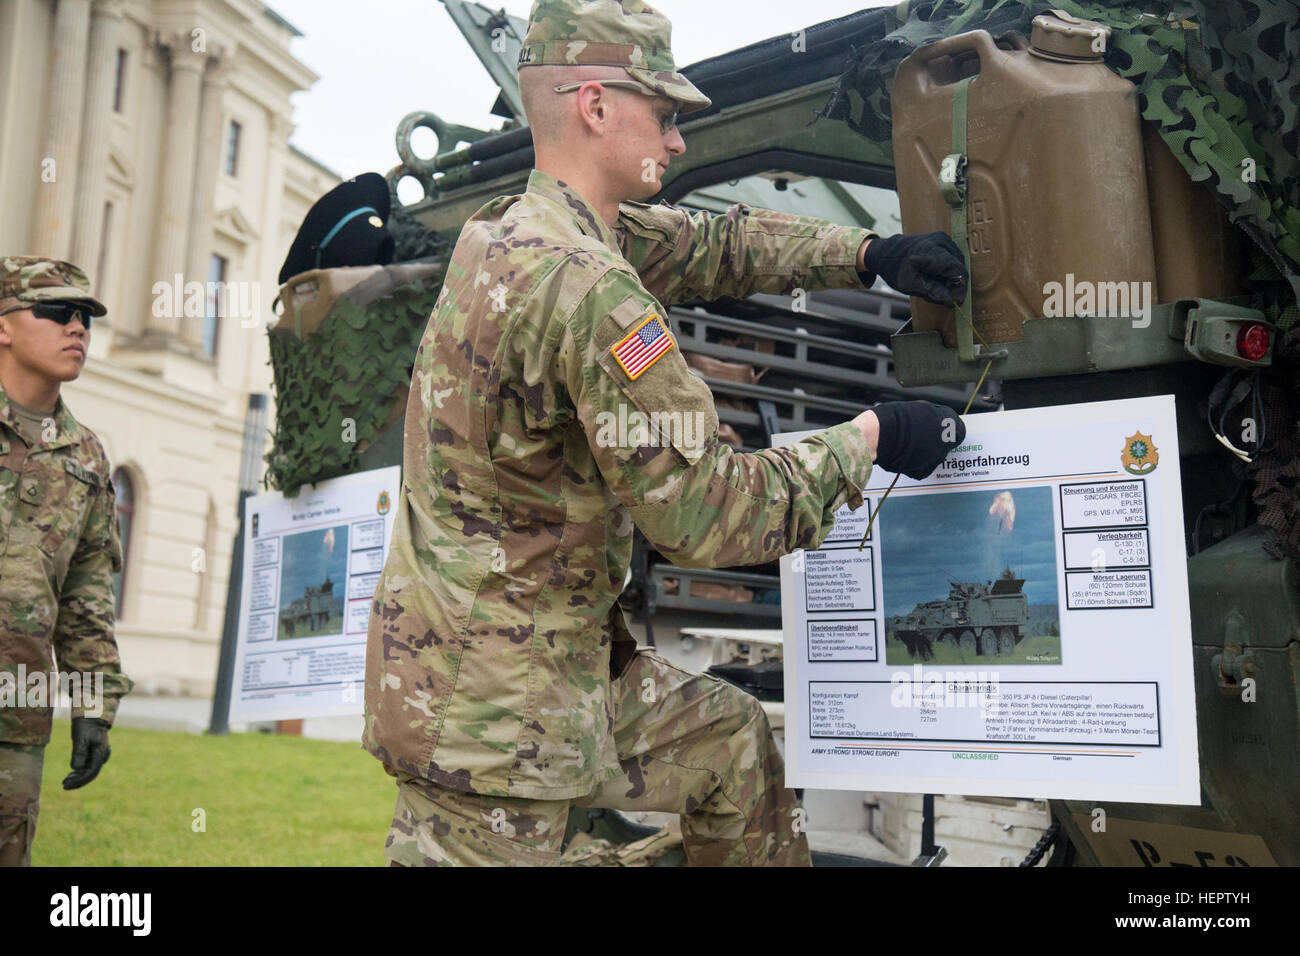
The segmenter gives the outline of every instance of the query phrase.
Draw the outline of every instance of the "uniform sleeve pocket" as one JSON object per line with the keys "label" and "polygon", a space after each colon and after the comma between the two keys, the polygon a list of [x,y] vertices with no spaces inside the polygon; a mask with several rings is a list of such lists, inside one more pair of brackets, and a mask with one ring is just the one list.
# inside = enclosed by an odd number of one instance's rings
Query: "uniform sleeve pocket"
{"label": "uniform sleeve pocket", "polygon": [[652,206],[638,203],[624,202],[619,207],[619,225],[634,235],[644,238],[671,243],[681,231],[684,217],[682,211],[674,207],[660,205]]}
{"label": "uniform sleeve pocket", "polygon": [[[619,401],[606,403],[604,410],[612,438],[629,451],[644,447],[672,447],[686,464],[691,466],[702,456],[718,425],[712,394],[707,385],[690,370],[665,324],[665,334],[671,343],[658,355],[653,354],[657,338],[646,345],[633,326],[624,338],[601,350],[598,361],[605,373],[616,387]],[[651,322],[663,321],[657,314],[651,313]]]}

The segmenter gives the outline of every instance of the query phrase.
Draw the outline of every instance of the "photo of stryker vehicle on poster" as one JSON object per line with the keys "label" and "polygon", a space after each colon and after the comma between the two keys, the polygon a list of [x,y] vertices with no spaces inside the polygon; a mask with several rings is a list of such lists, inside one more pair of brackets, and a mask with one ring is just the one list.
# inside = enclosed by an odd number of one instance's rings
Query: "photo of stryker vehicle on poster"
{"label": "photo of stryker vehicle on poster", "polygon": [[278,640],[342,633],[343,605],[342,588],[336,590],[335,583],[345,580],[347,570],[348,540],[348,525],[334,525],[326,529],[287,535],[283,539]]}
{"label": "photo of stryker vehicle on poster", "polygon": [[[967,440],[924,482],[902,477],[886,498],[894,474],[873,469],[857,512],[844,506],[821,548],[786,556],[781,562],[785,653],[787,784],[794,787],[1191,804],[1200,800],[1190,626],[1174,399],[1157,397],[965,416]],[[868,506],[877,518],[864,539]],[[804,436],[779,435],[782,446]]]}
{"label": "photo of stryker vehicle on poster", "polygon": [[400,467],[389,467],[304,486],[294,499],[275,491],[250,498],[245,506],[248,518],[237,653],[231,708],[231,719],[265,720],[361,714],[366,640],[372,597],[385,561],[400,488]]}
{"label": "photo of stryker vehicle on poster", "polygon": [[918,662],[973,664],[995,657],[1000,665],[1061,663],[1059,615],[1057,605],[1057,566],[1051,489],[1046,487],[1012,488],[901,497],[889,503],[890,535],[882,539],[882,571],[886,621],[886,663],[892,665]]}

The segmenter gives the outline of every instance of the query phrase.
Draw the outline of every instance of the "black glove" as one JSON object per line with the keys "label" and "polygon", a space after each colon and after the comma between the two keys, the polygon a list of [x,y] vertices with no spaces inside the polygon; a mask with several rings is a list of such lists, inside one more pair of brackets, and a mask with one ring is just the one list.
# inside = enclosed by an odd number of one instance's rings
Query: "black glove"
{"label": "black glove", "polygon": [[863,255],[867,269],[879,275],[892,287],[900,292],[921,297],[934,304],[949,307],[964,300],[968,278],[963,255],[951,238],[943,232],[871,238]]}
{"label": "black glove", "polygon": [[71,760],[72,772],[62,780],[62,785],[65,790],[77,789],[92,781],[109,758],[111,752],[108,741],[109,723],[99,718],[73,717],[71,730],[73,746]]}
{"label": "black glove", "polygon": [[961,417],[949,408],[925,401],[879,403],[871,408],[880,422],[876,462],[882,469],[906,475],[915,480],[921,480],[933,473],[950,451],[965,439],[966,429]]}

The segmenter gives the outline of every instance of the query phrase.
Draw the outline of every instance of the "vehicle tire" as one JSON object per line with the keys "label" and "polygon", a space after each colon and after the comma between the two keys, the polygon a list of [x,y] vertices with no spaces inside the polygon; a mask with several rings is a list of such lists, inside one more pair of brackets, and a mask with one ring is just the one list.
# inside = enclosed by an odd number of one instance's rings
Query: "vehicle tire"
{"label": "vehicle tire", "polygon": [[965,629],[958,634],[957,642],[958,646],[964,655],[971,657],[976,656],[976,638],[974,632],[969,629]]}
{"label": "vehicle tire", "polygon": [[1017,642],[1017,637],[1015,629],[1011,627],[1004,627],[1000,629],[999,638],[999,646],[1000,654],[1007,657],[1011,656],[1014,652]]}
{"label": "vehicle tire", "polygon": [[979,651],[982,656],[996,657],[999,653],[999,638],[997,632],[992,628],[985,628],[980,632],[979,639]]}
{"label": "vehicle tire", "polygon": [[[918,632],[916,641],[919,654],[923,661],[927,661],[933,659],[934,655],[934,643],[936,639],[932,634],[922,631]],[[937,639],[942,641],[942,636]]]}

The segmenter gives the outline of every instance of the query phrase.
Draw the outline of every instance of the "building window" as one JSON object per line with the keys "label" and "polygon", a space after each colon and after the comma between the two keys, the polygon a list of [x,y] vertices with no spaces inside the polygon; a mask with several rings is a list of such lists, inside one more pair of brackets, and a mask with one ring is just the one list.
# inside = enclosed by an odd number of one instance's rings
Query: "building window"
{"label": "building window", "polygon": [[134,491],[132,482],[127,472],[122,467],[114,470],[111,480],[115,490],[117,519],[122,551],[122,570],[113,575],[113,585],[116,598],[115,615],[120,618],[122,613],[125,580],[130,558],[130,549],[134,511]]}
{"label": "building window", "polygon": [[203,355],[215,358],[218,343],[220,319],[225,307],[225,285],[228,261],[223,257],[214,253],[210,258],[204,326],[202,340]]}
{"label": "building window", "polygon": [[225,163],[225,172],[231,176],[237,176],[239,146],[242,127],[238,122],[232,120],[229,125]]}
{"label": "building window", "polygon": [[127,51],[119,47],[117,51],[115,81],[113,100],[113,112],[122,113],[127,59]]}

